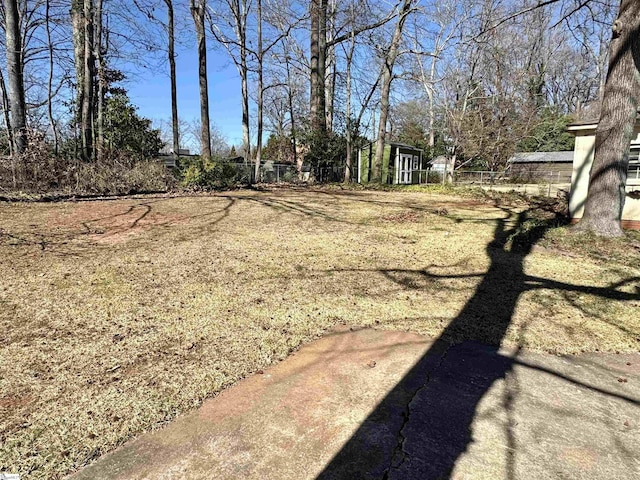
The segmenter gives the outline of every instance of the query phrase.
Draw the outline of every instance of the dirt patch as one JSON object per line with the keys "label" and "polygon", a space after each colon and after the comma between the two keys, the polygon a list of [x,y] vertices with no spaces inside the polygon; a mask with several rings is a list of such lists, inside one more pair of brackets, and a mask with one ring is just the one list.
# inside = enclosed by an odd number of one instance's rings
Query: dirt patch
{"label": "dirt patch", "polygon": [[82,236],[88,241],[106,244],[116,244],[154,228],[172,226],[189,220],[187,214],[174,214],[158,211],[158,200],[142,201],[135,202],[95,201],[72,204],[66,203],[59,210],[51,212],[46,224],[47,228],[66,231],[73,235]]}

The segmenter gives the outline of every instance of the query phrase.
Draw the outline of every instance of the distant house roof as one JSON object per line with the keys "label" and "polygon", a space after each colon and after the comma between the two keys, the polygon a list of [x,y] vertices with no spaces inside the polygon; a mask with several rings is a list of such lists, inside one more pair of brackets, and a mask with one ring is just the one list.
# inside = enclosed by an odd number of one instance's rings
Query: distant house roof
{"label": "distant house roof", "polygon": [[[160,150],[159,155],[161,156],[165,156],[169,155],[173,156],[174,152],[172,147],[168,145],[166,145]],[[178,152],[178,156],[193,156],[190,152],[190,150],[188,149],[179,149]]]}
{"label": "distant house roof", "polygon": [[574,152],[572,151],[562,151],[558,152],[523,152],[514,154],[508,161],[508,164],[539,163],[569,163],[573,162]]}
{"label": "distant house roof", "polygon": [[234,156],[236,157],[231,157],[224,159],[225,162],[234,163],[244,163],[245,160],[243,156]]}

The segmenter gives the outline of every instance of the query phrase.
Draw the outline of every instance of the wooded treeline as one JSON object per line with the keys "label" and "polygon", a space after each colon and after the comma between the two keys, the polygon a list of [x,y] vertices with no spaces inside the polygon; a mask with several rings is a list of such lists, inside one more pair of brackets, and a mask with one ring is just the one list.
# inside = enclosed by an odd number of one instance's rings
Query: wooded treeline
{"label": "wooded treeline", "polygon": [[578,2],[557,2],[516,15],[536,4],[523,0],[400,1],[395,4],[357,0],[342,1],[242,0],[4,0],[2,10],[3,46],[1,88],[6,147],[21,153],[27,145],[26,128],[43,132],[57,149],[61,140],[75,138],[79,145],[76,153],[87,160],[96,159],[105,143],[105,107],[110,88],[123,74],[145,66],[170,75],[173,87],[167,112],[172,112],[172,147],[180,146],[175,63],[176,49],[197,48],[202,106],[200,145],[202,155],[211,155],[209,97],[206,55],[227,55],[239,72],[242,101],[243,154],[249,160],[262,156],[261,139],[268,133],[280,160],[331,161],[323,156],[334,136],[351,143],[362,137],[383,142],[392,138],[483,163],[489,170],[499,167],[515,144],[530,149],[550,147],[540,126],[597,106],[606,71],[609,30],[616,12],[615,2],[590,2],[589,8],[576,9]]}
{"label": "wooded treeline", "polygon": [[[163,138],[176,154],[185,134],[177,100],[177,83],[176,50],[197,50],[201,114],[196,135],[202,157],[208,158],[227,149],[211,129],[210,98],[218,93],[208,87],[207,55],[225,55],[238,70],[241,96],[243,145],[237,150],[248,163],[268,159],[303,164],[344,166],[347,181],[354,173],[354,149],[366,141],[377,142],[373,179],[380,178],[383,145],[391,139],[425,148],[428,158],[444,154],[460,164],[498,171],[515,151],[570,149],[572,140],[563,132],[567,122],[577,118],[598,118],[605,82],[612,25],[621,4],[613,0],[402,0],[392,3],[363,0],[97,0],[3,0],[1,16],[6,63],[0,64],[0,83],[4,128],[0,144],[7,155],[23,155],[34,138],[48,142],[56,155],[64,153],[87,162],[100,162],[106,152],[122,148],[122,136],[113,133],[117,112],[108,105],[131,106],[120,81],[140,68],[158,70],[171,78],[166,111],[172,116],[170,133]],[[142,143],[149,146],[160,134],[132,112],[141,123]],[[224,118],[224,112],[215,112],[216,118]]]}

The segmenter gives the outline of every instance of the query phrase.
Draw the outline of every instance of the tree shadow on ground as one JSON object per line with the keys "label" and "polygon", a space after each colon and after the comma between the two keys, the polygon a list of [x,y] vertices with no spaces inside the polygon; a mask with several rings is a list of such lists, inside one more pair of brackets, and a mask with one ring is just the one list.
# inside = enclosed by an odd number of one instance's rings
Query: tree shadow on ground
{"label": "tree shadow on ground", "polygon": [[[363,479],[451,479],[457,462],[473,441],[472,425],[481,401],[496,382],[507,377],[517,363],[517,353],[512,357],[498,352],[513,318],[519,298],[525,291],[550,283],[546,288],[574,287],[557,282],[545,282],[524,272],[524,260],[548,228],[559,223],[560,215],[554,214],[541,221],[532,221],[529,210],[516,214],[504,208],[505,216],[497,221],[493,239],[485,248],[491,263],[472,297],[425,354],[364,421],[350,439],[317,478],[321,480],[354,478]],[[640,294],[629,294],[612,289],[592,289],[574,286],[598,295],[640,299]],[[513,478],[515,456],[507,457],[507,478]],[[508,418],[513,400],[508,394],[502,403]],[[508,444],[513,438],[512,424],[508,422],[506,436]],[[391,281],[403,281],[395,276],[387,275]]]}

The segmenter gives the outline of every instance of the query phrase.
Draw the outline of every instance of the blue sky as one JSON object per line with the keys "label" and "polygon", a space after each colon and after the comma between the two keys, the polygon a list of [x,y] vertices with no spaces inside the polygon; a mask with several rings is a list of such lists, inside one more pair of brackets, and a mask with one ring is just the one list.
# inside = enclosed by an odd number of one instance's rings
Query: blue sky
{"label": "blue sky", "polygon": [[[236,69],[223,51],[208,50],[209,99],[211,120],[219,129],[230,144],[242,144],[241,122],[241,103],[240,80]],[[171,117],[170,82],[168,65],[164,65],[161,71],[151,72],[147,70],[139,73],[129,80],[126,85],[132,103],[138,107],[139,114],[152,120],[161,119],[169,121]],[[176,60],[179,118],[189,121],[200,118],[197,53],[195,49],[183,48],[178,51]]]}

